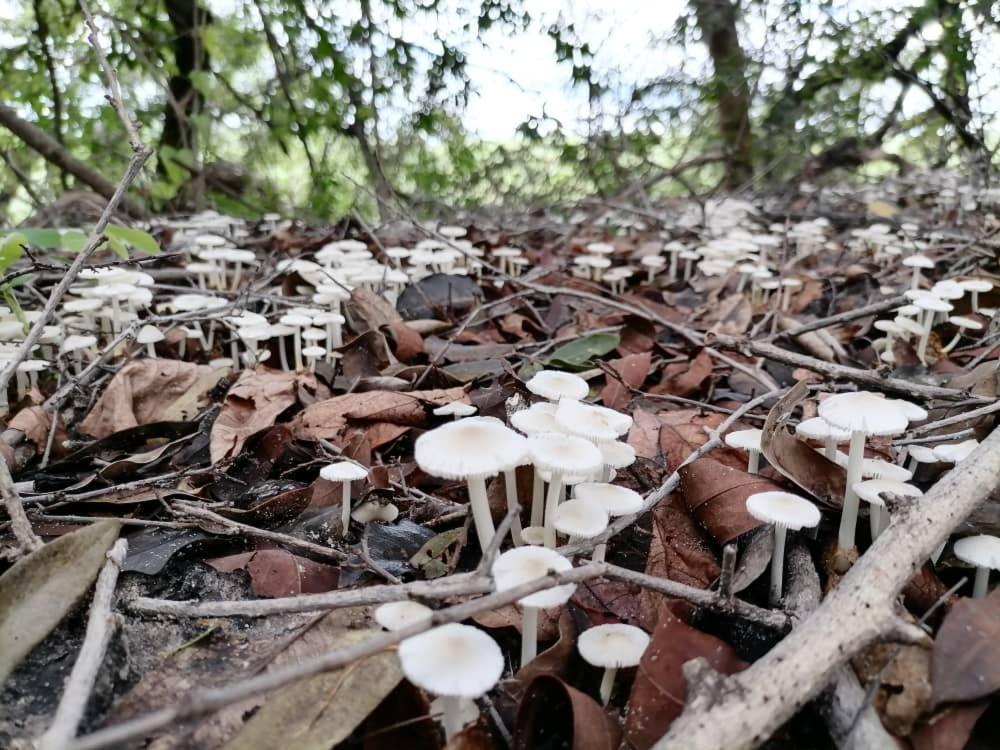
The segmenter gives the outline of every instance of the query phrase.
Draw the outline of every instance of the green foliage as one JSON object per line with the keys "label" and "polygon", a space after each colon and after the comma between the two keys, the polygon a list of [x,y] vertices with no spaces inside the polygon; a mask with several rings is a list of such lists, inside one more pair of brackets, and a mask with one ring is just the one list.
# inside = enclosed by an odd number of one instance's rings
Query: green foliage
{"label": "green foliage", "polygon": [[620,342],[620,336],[615,333],[594,333],[582,337],[559,347],[553,351],[547,362],[548,366],[559,369],[577,371],[587,369],[594,358],[600,357],[612,351]]}

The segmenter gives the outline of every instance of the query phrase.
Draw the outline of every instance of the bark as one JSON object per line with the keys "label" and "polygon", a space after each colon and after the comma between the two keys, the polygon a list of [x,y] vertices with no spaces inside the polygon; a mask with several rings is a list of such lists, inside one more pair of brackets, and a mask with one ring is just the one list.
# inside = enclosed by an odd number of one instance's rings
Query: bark
{"label": "bark", "polygon": [[[46,160],[58,168],[69,174],[102,196],[110,200],[115,193],[117,185],[107,179],[91,166],[76,158],[53,138],[34,124],[22,118],[12,109],[0,103],[0,125],[6,128]],[[122,204],[128,213],[137,216],[143,215],[144,211],[141,205],[129,199],[123,199]]]}
{"label": "bark", "polygon": [[196,151],[196,134],[191,117],[202,110],[203,98],[191,79],[192,72],[209,70],[210,62],[209,55],[201,41],[201,28],[212,20],[208,12],[199,7],[197,0],[166,0],[166,8],[173,32],[173,49],[176,71],[169,79],[169,92],[164,114],[164,125],[159,144],[161,152],[165,147],[176,150]]}
{"label": "bark", "polygon": [[721,139],[729,157],[726,167],[725,188],[736,189],[753,176],[751,144],[752,140],[749,115],[750,95],[746,72],[746,59],[740,44],[737,26],[738,9],[732,0],[694,0],[697,22],[712,59],[714,72],[712,87],[717,103]]}

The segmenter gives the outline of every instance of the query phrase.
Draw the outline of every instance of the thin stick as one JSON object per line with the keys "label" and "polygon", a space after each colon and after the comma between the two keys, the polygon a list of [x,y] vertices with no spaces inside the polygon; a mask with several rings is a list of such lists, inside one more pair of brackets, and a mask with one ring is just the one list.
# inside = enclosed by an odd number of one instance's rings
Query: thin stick
{"label": "thin stick", "polygon": [[985,406],[961,414],[955,415],[919,426],[909,431],[908,434],[912,437],[931,433],[935,430],[961,423],[966,421],[989,415],[1000,411],[1000,399]]}
{"label": "thin stick", "polygon": [[128,545],[127,540],[119,539],[107,554],[108,559],[98,577],[84,640],[64,689],[63,695],[50,727],[38,740],[38,750],[61,750],[75,736],[90,697],[108,645],[115,629],[116,617],[112,611],[112,602],[118,577],[126,556]]}
{"label": "thin stick", "polygon": [[907,297],[900,295],[865,306],[849,310],[838,314],[801,324],[787,330],[779,332],[768,340],[783,337],[793,338],[808,332],[845,322],[887,311],[907,303]]}
{"label": "thin stick", "polygon": [[43,546],[43,542],[34,532],[30,522],[26,515],[19,495],[15,486],[6,461],[0,456],[0,494],[3,498],[4,504],[10,520],[11,529],[20,547],[22,552],[31,552]]}

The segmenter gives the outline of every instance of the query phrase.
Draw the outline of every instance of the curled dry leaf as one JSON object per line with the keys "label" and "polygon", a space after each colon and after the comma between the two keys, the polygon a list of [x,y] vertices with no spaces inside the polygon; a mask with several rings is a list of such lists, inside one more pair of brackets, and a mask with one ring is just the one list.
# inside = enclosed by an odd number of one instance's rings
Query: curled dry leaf
{"label": "curled dry leaf", "polygon": [[250,575],[253,593],[263,597],[280,597],[325,592],[337,588],[338,572],[336,567],[315,562],[280,549],[261,549],[256,551],[205,560],[207,564],[223,573],[244,570]]}
{"label": "curled dry leaf", "polygon": [[160,421],[184,421],[192,419],[204,403],[206,394],[214,387],[221,377],[219,371],[206,366],[175,360],[145,358],[131,360],[117,372],[101,396],[80,425],[80,431],[98,438],[102,438],[124,429]]}
{"label": "curled dry leaf", "polygon": [[258,432],[273,425],[280,414],[299,401],[299,387],[318,395],[325,395],[329,392],[315,380],[315,376],[308,372],[286,372],[261,369],[244,371],[228,393],[211,432],[211,458],[214,463],[237,455],[248,438]]}
{"label": "curled dry leaf", "polygon": [[[24,433],[26,439],[32,443],[40,450],[46,445],[51,427],[51,415],[40,406],[31,406],[22,409],[10,419],[7,425],[8,429],[14,429]],[[53,449],[57,455],[61,452],[60,447],[66,438],[65,428],[60,419],[56,429],[56,433],[53,443]]]}
{"label": "curled dry leaf", "polygon": [[407,393],[380,391],[347,394],[317,402],[304,410],[290,423],[296,438],[307,440],[327,439],[336,444],[342,441],[345,429],[352,423],[385,423],[404,428],[424,426],[432,408],[454,401],[468,401],[464,387],[439,390],[415,391]]}
{"label": "curled dry leaf", "polygon": [[542,675],[535,678],[528,686],[518,712],[514,735],[514,750],[532,750],[543,747],[559,747],[571,750],[618,750],[621,733],[617,721],[609,716],[599,704],[587,695],[571,687],[557,677],[550,675]]}
{"label": "curled dry leaf", "polygon": [[846,474],[845,470],[790,433],[785,425],[798,403],[802,401],[808,392],[808,384],[800,381],[772,407],[762,429],[761,444],[762,453],[772,467],[828,507],[837,508],[841,506],[846,484]]}
{"label": "curled dry leaf", "polygon": [[631,399],[631,389],[639,389],[642,385],[649,373],[653,357],[649,351],[630,355],[608,362],[608,366],[619,376],[616,378],[609,374],[605,385],[601,392],[600,397],[605,406],[618,410],[624,410],[628,405]]}
{"label": "curled dry leaf", "polygon": [[723,465],[712,459],[702,458],[680,468],[680,489],[687,509],[700,526],[706,530],[718,544],[723,545],[743,534],[763,524],[749,514],[746,509],[746,499],[752,494],[769,491],[780,491],[782,488],[759,475],[755,475]]}
{"label": "curled dry leaf", "polygon": [[18,561],[0,577],[0,686],[31,650],[47,636],[87,593],[106,561],[106,554],[118,538],[120,525],[117,521],[105,520],[70,532],[50,542]]}
{"label": "curled dry leaf", "polygon": [[727,675],[744,670],[748,665],[738,657],[733,649],[723,641],[689,626],[665,610],[652,634],[650,642],[640,662],[628,704],[628,712],[625,724],[625,737],[630,746],[643,750],[652,747],[665,733],[684,707],[687,695],[687,684],[683,672],[684,663],[700,656],[717,672]]}
{"label": "curled dry leaf", "polygon": [[937,706],[947,703],[965,703],[989,696],[1000,690],[1000,650],[996,647],[1000,638],[1000,589],[996,589],[984,599],[962,599],[954,604],[938,631],[934,644],[932,663],[933,702]]}

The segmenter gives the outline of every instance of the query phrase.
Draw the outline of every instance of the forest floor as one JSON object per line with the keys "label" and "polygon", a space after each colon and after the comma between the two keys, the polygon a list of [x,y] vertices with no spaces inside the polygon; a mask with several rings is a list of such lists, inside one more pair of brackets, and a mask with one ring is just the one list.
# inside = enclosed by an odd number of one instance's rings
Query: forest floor
{"label": "forest floor", "polygon": [[[592,204],[568,221],[549,214],[455,222],[457,227],[401,221],[373,229],[355,218],[324,228],[274,218],[249,223],[211,213],[154,220],[148,228],[162,254],[124,261],[99,253],[52,310],[50,330],[13,386],[0,449],[12,476],[0,480],[9,519],[0,524],[0,746],[49,748],[437,748],[445,745],[440,702],[397,656],[397,645],[447,622],[470,624],[500,645],[504,673],[469,701],[448,748],[834,748],[930,748],[997,747],[1000,593],[973,598],[975,571],[959,538],[1000,533],[1000,433],[995,433],[1000,349],[1000,225],[988,206],[954,204],[942,190],[904,201],[886,184],[858,192],[826,190],[797,198],[681,200],[629,209]],[[534,462],[567,434],[622,444],[577,477],[545,464],[549,497],[606,481],[639,494],[628,512],[607,511],[599,529],[559,535],[557,551],[569,564],[508,590],[492,572],[522,528],[541,534]],[[415,457],[415,442],[453,425],[453,403],[474,407],[469,423],[528,434],[519,464],[488,472],[486,494],[496,535],[484,550],[465,480],[428,469],[454,454],[466,463],[501,450],[491,441]],[[847,454],[851,433],[813,442],[795,426],[824,412],[823,401],[856,391],[874,393],[858,421],[877,422],[885,401],[906,402],[901,426],[871,430],[856,467]],[[624,663],[603,706],[601,668],[583,659],[577,640],[590,629],[621,622],[650,636],[638,665]],[[771,490],[797,494],[821,513],[817,529],[790,527],[786,550],[748,498]],[[522,664],[525,612],[516,602],[539,590],[566,590],[568,599],[537,614],[538,656]],[[875,477],[907,483],[874,487],[844,545],[842,512],[856,482]],[[406,599],[434,610],[386,631],[372,618],[376,606]],[[56,260],[37,267],[25,258],[38,309],[66,273]],[[348,487],[353,521],[343,528],[342,482],[319,476],[322,469],[345,462],[363,469]],[[541,384],[552,370],[586,381],[581,394],[545,397]],[[546,427],[521,427],[515,415],[530,407]],[[729,444],[750,429],[751,451]]]}

